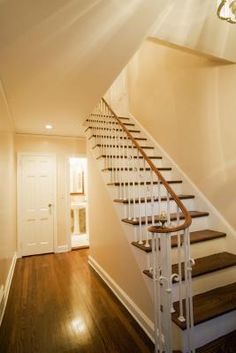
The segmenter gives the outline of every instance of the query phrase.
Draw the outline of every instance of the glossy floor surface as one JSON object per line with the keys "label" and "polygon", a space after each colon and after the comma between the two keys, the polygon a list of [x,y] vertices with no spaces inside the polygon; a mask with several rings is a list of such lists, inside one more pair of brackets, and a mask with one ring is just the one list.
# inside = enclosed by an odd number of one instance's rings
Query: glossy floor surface
{"label": "glossy floor surface", "polygon": [[35,256],[19,259],[17,263],[7,306],[0,332],[0,353],[153,353],[154,349],[152,344],[136,323],[103,282],[90,267],[87,262],[88,250],[79,250],[68,253]]}

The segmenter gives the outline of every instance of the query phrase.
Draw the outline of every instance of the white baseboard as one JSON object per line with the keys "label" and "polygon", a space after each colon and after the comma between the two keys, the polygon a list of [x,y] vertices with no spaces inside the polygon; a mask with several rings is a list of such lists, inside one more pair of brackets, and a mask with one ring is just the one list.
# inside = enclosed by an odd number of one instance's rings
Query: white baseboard
{"label": "white baseboard", "polygon": [[148,336],[152,341],[153,343],[154,341],[154,324],[123,290],[111,277],[96,261],[93,257],[89,256],[88,264],[89,262],[89,264],[97,273],[103,280],[112,291],[119,300],[125,307]]}
{"label": "white baseboard", "polygon": [[0,302],[0,327],[1,325],[6,307],[7,302],[11,285],[16,263],[17,258],[17,254],[15,253],[12,259],[12,261],[8,274],[6,282],[5,287],[2,286],[2,296]]}
{"label": "white baseboard", "polygon": [[57,246],[55,250],[55,253],[62,253],[70,251],[68,245],[66,244],[58,246]]}

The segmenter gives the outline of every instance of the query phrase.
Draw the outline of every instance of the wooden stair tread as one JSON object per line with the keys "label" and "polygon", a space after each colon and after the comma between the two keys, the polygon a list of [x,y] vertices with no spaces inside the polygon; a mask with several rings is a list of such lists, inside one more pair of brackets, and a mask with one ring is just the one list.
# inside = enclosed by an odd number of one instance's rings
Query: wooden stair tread
{"label": "wooden stair tread", "polygon": [[[102,128],[98,127],[100,128],[95,128],[91,126],[88,126],[85,130],[86,133],[89,129],[93,129],[105,131],[118,131],[122,132],[125,131],[121,128],[110,128],[106,127],[104,128],[100,127]],[[133,129],[129,129],[127,130],[131,133],[138,133],[142,132],[139,130]]]}
{"label": "wooden stair tread", "polygon": [[[100,171],[133,171],[134,169],[130,167],[131,168],[126,167],[122,168],[116,167],[118,168],[115,167],[111,168],[104,168]],[[158,167],[160,168],[156,168],[160,171],[170,171],[173,169],[170,167]],[[142,171],[149,171],[152,169],[150,168],[140,168],[137,170]],[[135,171],[137,171],[136,168]]]}
{"label": "wooden stair tread", "polygon": [[[106,117],[110,118],[114,116],[112,115],[100,114],[92,113],[89,115],[99,117]],[[130,118],[128,117],[118,117],[119,119],[124,120],[130,120]]]}
{"label": "wooden stair tread", "polygon": [[[140,141],[147,141],[147,138],[141,137],[133,137],[135,140]],[[104,135],[98,134],[94,134],[89,137],[88,138],[89,140],[94,137],[101,137]],[[123,139],[127,140],[128,139],[129,141],[129,138],[127,137],[120,137],[118,138],[122,140]],[[115,139],[117,137],[111,137]]]}
{"label": "wooden stair tread", "polygon": [[[158,185],[158,182],[156,181],[151,183],[150,181],[148,182],[133,182],[135,183],[131,182],[127,183],[129,182],[122,183],[118,182],[108,183],[107,185],[111,186],[130,185],[132,186],[133,184],[136,185],[149,185],[153,184],[154,185]],[[166,182],[169,184],[181,184],[182,182],[182,180],[170,180]],[[162,184],[162,182],[159,183]]]}
{"label": "wooden stair tread", "polygon": [[215,340],[197,349],[196,348],[196,353],[235,353],[236,351],[236,330],[219,338]]}
{"label": "wooden stair tread", "polygon": [[[130,158],[126,156],[114,155],[107,155],[103,154],[99,156],[95,159],[107,158],[120,159],[125,159]],[[153,160],[158,159],[158,160],[161,159],[163,158],[160,156],[148,156],[148,158],[152,160],[155,159]],[[134,156],[131,158],[138,159],[137,156]],[[139,156],[139,159],[143,159],[143,156]]]}
{"label": "wooden stair tread", "polygon": [[[106,122],[110,125],[111,124],[113,124],[115,125],[120,124],[116,121],[110,121],[108,122],[104,120],[99,120],[87,119],[86,122],[95,122],[99,123]],[[136,126],[134,125],[136,124],[132,123],[123,122],[123,125],[128,126]]]}
{"label": "wooden stair tread", "polygon": [[[194,324],[197,325],[212,319],[230,312],[236,309],[236,282],[231,284],[211,290],[210,291],[193,296],[193,306]],[[176,302],[173,304],[176,311],[172,314],[172,319],[182,330],[186,329],[186,323],[178,321],[179,311],[179,302]]]}
{"label": "wooden stair tread", "polygon": [[[98,147],[108,147],[117,148],[120,146],[118,145],[114,145],[100,144],[97,144],[91,148],[94,149]],[[143,149],[147,149],[152,150],[155,148],[151,146],[139,146]],[[138,147],[134,146],[129,145],[129,146],[124,147],[126,148],[136,148]],[[123,148],[122,144],[120,147]]]}
{"label": "wooden stair tread", "polygon": [[[231,253],[225,252],[215,254],[195,259],[195,264],[192,269],[192,278],[197,277],[202,275],[211,273],[217,271],[222,270],[229,267],[236,266],[236,255]],[[172,273],[179,273],[178,268],[178,264],[174,264],[173,266],[172,264]],[[152,272],[148,270],[144,270],[143,273],[149,277],[151,278],[153,277]],[[183,263],[182,266],[182,278],[184,281],[184,274]]]}
{"label": "wooden stair tread", "polygon": [[[190,214],[192,218],[196,218],[208,216],[209,214],[208,212],[194,211],[189,211]],[[139,225],[140,223],[139,218],[136,220],[134,220],[126,218],[121,220],[124,222],[133,225]],[[175,213],[171,213],[170,218],[171,221],[175,221],[177,218],[177,214]],[[156,215],[154,218],[154,222],[157,223],[159,222],[159,216]],[[146,218],[145,217],[141,217],[141,224],[145,224],[146,220]],[[152,224],[152,217],[150,216],[148,216],[148,224]],[[180,219],[184,219],[184,216],[181,212],[180,215]]]}
{"label": "wooden stair tread", "polygon": [[129,117],[119,116],[117,117],[120,119],[127,120],[131,120],[130,119]]}
{"label": "wooden stair tread", "polygon": [[[116,199],[113,201],[117,203],[128,204],[130,202],[132,205],[135,200],[135,203],[139,203],[139,199],[138,198],[136,199],[130,199],[130,201],[127,199]],[[180,194],[178,195],[177,195],[179,199],[184,200],[188,199],[192,199],[196,196],[192,195],[188,195]],[[143,203],[147,201],[147,202],[151,202],[152,200],[152,198],[148,197],[149,198],[142,198],[141,197],[140,202]],[[167,201],[167,197],[161,197],[161,201]],[[155,202],[159,200],[158,199],[157,196],[154,200]],[[171,198],[170,196],[170,200],[173,200],[172,196]]]}
{"label": "wooden stair tread", "polygon": [[[198,231],[192,232],[190,232],[190,243],[193,244],[212,240],[224,237],[226,236],[226,233],[216,231],[207,229]],[[143,242],[143,244],[139,244],[139,242],[132,242],[132,246],[133,245],[137,247],[141,250],[146,252],[150,252],[152,251],[151,244],[151,240],[149,240],[149,245],[147,248]],[[177,235],[173,235],[171,238],[171,244],[172,248],[178,247],[177,246]]]}

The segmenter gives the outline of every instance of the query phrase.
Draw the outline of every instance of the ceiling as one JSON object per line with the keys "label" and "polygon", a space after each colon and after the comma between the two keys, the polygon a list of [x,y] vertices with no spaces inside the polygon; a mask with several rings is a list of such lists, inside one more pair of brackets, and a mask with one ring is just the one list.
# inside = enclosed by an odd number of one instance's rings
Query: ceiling
{"label": "ceiling", "polygon": [[220,0],[179,0],[177,1],[172,1],[166,5],[156,22],[152,32],[152,36],[180,46],[189,48],[199,52],[207,54],[214,57],[235,63],[236,61],[236,25],[233,25],[219,19],[216,14],[217,4]]}
{"label": "ceiling", "polygon": [[145,2],[138,0],[44,0],[37,1],[26,0],[0,0],[0,77],[16,132],[46,134],[45,124],[50,123],[54,126],[52,134],[67,136],[83,136],[83,128],[82,123],[86,116],[90,112],[118,74],[138,48],[150,27],[159,14],[162,6],[166,0],[149,0]]}
{"label": "ceiling", "polygon": [[138,48],[147,34],[184,46],[211,53],[216,56],[232,60],[236,59],[235,27],[217,19],[215,12],[215,3],[211,0],[111,0],[42,0],[38,1],[26,0],[0,0],[0,76],[2,88],[16,132],[46,134],[45,124],[50,123],[54,126],[52,134],[67,136],[83,136],[82,124],[87,115],[93,108]]}

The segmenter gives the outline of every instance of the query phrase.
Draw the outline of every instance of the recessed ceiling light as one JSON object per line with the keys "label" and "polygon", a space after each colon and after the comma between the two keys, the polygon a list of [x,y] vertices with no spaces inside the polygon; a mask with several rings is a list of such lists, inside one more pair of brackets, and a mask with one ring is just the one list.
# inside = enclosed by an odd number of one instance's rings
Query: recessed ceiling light
{"label": "recessed ceiling light", "polygon": [[46,126],[45,124],[45,128],[49,130],[54,128],[53,127],[51,124],[47,124]]}

